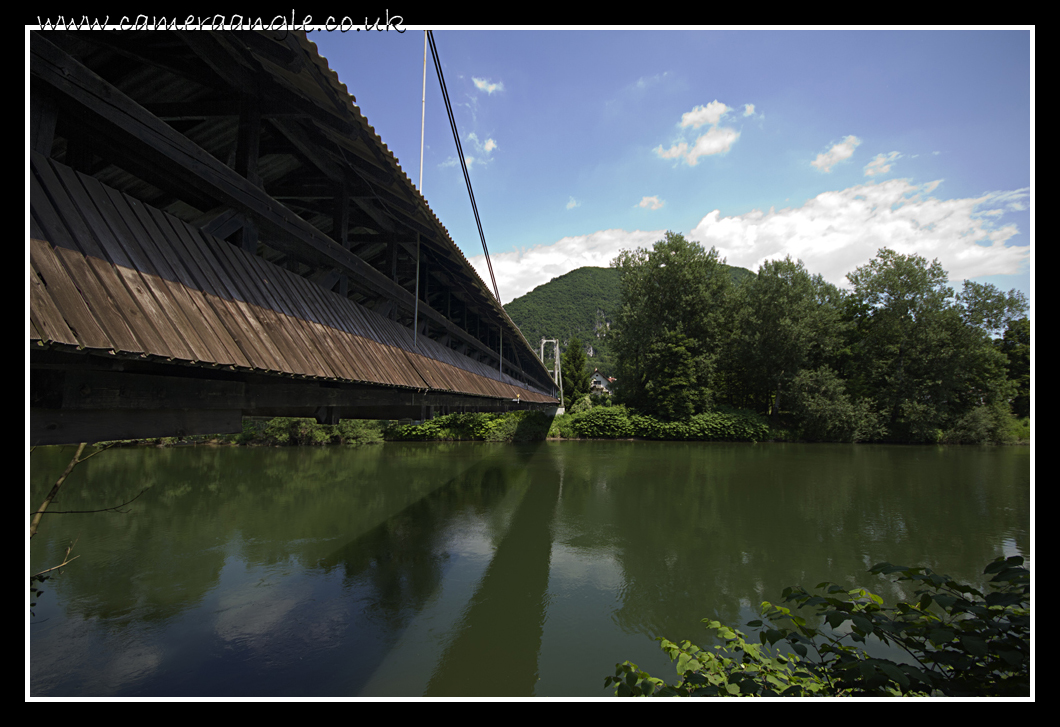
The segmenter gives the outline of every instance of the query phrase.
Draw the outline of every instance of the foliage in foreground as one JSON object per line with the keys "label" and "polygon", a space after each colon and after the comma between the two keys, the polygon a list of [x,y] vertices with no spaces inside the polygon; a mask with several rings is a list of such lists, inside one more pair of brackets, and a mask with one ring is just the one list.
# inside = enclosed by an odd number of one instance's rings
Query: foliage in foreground
{"label": "foliage in foreground", "polygon": [[[828,582],[817,586],[825,595],[812,596],[801,587],[784,589],[783,602],[816,609],[822,626],[814,627],[787,607],[762,603],[764,620],[748,624],[760,630],[758,644],[749,643],[743,633],[706,618],[705,623],[724,644],[706,650],[687,641],[677,644],[660,638],[662,648],[676,663],[678,682],[669,685],[627,661],[616,665],[615,675],[606,677],[604,687],[613,686],[618,696],[1030,696],[1030,578],[1021,556],[994,559],[983,572],[993,575],[989,595],[927,569],[877,563],[869,573],[900,576],[895,581],[911,581],[923,587],[914,592],[919,599],[885,608],[882,598],[861,588],[849,590]],[[870,657],[860,645],[872,638],[904,649],[913,663]],[[787,653],[775,648],[779,641]]]}

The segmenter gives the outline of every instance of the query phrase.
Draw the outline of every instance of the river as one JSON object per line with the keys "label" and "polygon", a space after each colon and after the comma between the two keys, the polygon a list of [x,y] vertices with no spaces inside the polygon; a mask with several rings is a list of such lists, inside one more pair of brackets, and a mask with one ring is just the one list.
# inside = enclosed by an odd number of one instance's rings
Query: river
{"label": "river", "polygon": [[[675,672],[654,637],[708,642],[701,620],[710,617],[746,631],[762,600],[779,601],[784,586],[829,581],[867,587],[890,601],[909,593],[865,571],[876,562],[926,566],[979,585],[983,566],[996,556],[1022,554],[1030,566],[1031,448],[575,441],[514,445],[475,443],[391,443],[353,448],[151,447],[110,449],[76,467],[51,511],[109,508],[144,493],[120,512],[45,515],[30,552],[31,573],[58,564],[71,541],[76,559],[43,585],[29,622],[29,679],[31,696],[280,697],[553,696],[608,697],[602,680],[626,659],[669,681]],[[30,505],[37,507],[76,448],[42,447],[30,454]]]}

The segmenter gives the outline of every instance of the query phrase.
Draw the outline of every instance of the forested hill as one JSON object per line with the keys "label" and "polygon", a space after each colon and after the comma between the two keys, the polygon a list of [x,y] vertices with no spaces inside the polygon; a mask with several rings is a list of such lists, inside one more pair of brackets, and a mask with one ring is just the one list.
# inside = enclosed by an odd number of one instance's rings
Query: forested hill
{"label": "forested hill", "polygon": [[[609,345],[608,334],[621,304],[619,272],[616,268],[583,267],[555,278],[507,304],[505,310],[520,329],[531,346],[538,349],[541,338],[558,338],[563,351],[571,338],[578,337],[585,346],[590,368],[598,368],[605,375],[614,375],[614,364]],[[748,269],[728,266],[734,282],[755,274]]]}

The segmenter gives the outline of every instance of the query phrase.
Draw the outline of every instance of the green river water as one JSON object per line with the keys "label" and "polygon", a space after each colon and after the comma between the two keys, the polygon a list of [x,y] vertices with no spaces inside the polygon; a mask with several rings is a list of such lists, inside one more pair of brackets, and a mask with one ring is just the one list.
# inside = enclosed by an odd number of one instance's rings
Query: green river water
{"label": "green river water", "polygon": [[[78,558],[45,584],[28,624],[29,686],[31,696],[282,697],[552,696],[607,697],[603,679],[626,658],[670,681],[675,672],[654,637],[708,641],[701,619],[711,617],[746,631],[762,600],[779,601],[784,586],[828,581],[867,587],[890,601],[910,594],[865,570],[879,561],[926,566],[976,584],[985,563],[1001,554],[1031,556],[1031,448],[574,441],[516,445],[472,443],[390,443],[359,448],[246,448],[209,446],[111,449],[76,467],[51,510],[86,510],[113,506],[147,490],[123,512],[45,515],[30,551],[31,573],[58,564],[71,540]],[[30,455],[30,509],[39,505],[75,450],[48,446]]]}

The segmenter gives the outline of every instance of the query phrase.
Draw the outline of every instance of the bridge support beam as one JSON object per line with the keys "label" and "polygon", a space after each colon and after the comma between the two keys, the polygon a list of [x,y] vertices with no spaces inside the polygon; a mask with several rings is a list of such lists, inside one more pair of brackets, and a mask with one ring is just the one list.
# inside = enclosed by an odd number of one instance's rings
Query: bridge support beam
{"label": "bridge support beam", "polygon": [[139,362],[52,351],[33,351],[30,360],[30,444],[43,445],[161,437],[239,433],[243,416],[276,417],[312,417],[322,423],[336,424],[342,419],[431,419],[436,412],[447,410],[494,412],[521,410],[547,410],[554,405],[471,395],[297,378]]}

